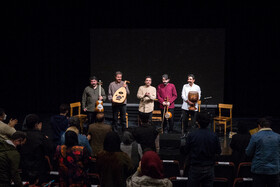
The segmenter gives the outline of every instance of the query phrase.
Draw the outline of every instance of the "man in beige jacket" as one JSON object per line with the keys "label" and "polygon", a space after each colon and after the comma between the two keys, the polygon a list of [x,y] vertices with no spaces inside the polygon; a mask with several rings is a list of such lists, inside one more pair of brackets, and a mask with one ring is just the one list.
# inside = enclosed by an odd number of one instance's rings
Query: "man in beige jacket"
{"label": "man in beige jacket", "polygon": [[152,118],[152,113],[154,109],[154,101],[156,98],[156,88],[152,86],[151,87],[152,79],[150,76],[146,76],[145,81],[145,85],[139,87],[137,94],[137,98],[140,99],[139,108],[139,115],[148,115],[150,121]]}

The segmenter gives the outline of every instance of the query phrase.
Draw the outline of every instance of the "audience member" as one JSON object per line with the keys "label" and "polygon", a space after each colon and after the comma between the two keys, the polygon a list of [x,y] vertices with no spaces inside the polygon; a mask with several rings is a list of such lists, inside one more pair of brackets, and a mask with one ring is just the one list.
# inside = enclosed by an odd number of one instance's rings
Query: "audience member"
{"label": "audience member", "polygon": [[186,144],[181,150],[183,154],[189,154],[190,163],[189,176],[188,186],[192,186],[196,187],[201,185],[204,186],[213,186],[214,174],[215,155],[221,153],[221,148],[218,137],[212,132],[207,128],[210,122],[209,116],[205,113],[197,113],[197,119],[196,119],[199,129],[190,133],[187,137]]}
{"label": "audience member", "polygon": [[26,141],[26,134],[23,132],[17,131],[11,136],[11,140],[0,140],[0,186],[11,186],[11,181],[14,182],[15,186],[22,186],[22,183],[20,175],[18,170],[20,161],[20,155],[17,150],[16,147],[23,145]]}
{"label": "audience member", "polygon": [[137,169],[140,159],[141,161],[142,155],[142,150],[141,145],[137,143],[134,139],[133,135],[128,131],[124,131],[121,144],[121,150],[126,153],[128,154],[128,155],[131,159],[132,163],[134,167],[134,169]]}
{"label": "audience member", "polygon": [[65,134],[65,145],[57,146],[55,157],[55,159],[58,163],[59,172],[60,176],[60,186],[62,187],[75,186],[88,186],[87,173],[87,169],[89,161],[89,155],[90,157],[88,150],[84,148],[86,147],[80,146],[78,146],[78,138],[77,134],[73,131],[67,131]]}
{"label": "audience member", "polygon": [[259,130],[257,133],[253,134],[250,140],[248,147],[246,148],[246,152],[247,156],[253,156],[251,170],[253,174],[253,186],[258,187],[262,187],[266,186],[273,187],[279,186],[280,161],[280,135],[272,131],[270,127],[271,125],[270,121],[266,119],[261,119],[258,125]]}
{"label": "audience member", "polygon": [[47,180],[48,171],[52,168],[50,162],[50,156],[52,152],[52,145],[47,136],[43,135],[41,131],[42,127],[42,123],[39,118],[36,114],[31,114],[26,118],[27,136],[27,141],[22,147],[20,151],[21,157],[21,164],[22,172],[24,180],[29,181],[32,185],[37,180],[39,185]]}
{"label": "audience member", "polygon": [[62,134],[61,139],[61,145],[65,144],[65,133],[68,131],[73,131],[77,134],[78,138],[78,145],[84,146],[89,152],[91,154],[92,154],[92,150],[90,146],[89,142],[86,136],[82,134],[80,134],[80,121],[78,117],[70,117],[69,120],[69,126],[66,130],[66,132]]}
{"label": "audience member", "polygon": [[88,136],[89,141],[93,152],[93,156],[97,156],[97,153],[103,150],[103,145],[105,137],[108,132],[112,131],[112,129],[111,125],[105,124],[104,121],[104,113],[98,113],[96,116],[96,123],[92,124],[89,125]]}
{"label": "audience member", "polygon": [[143,156],[140,163],[139,162],[139,167],[135,173],[126,180],[127,187],[134,187],[143,186],[148,187],[152,186],[159,187],[172,187],[172,184],[170,180],[166,178],[163,178],[163,166],[159,156],[153,151],[146,151]]}
{"label": "audience member", "polygon": [[61,144],[61,137],[64,132],[65,132],[68,127],[68,119],[67,115],[69,111],[69,104],[61,104],[59,108],[60,113],[57,115],[52,116],[50,119],[50,124],[52,128],[53,132],[53,137],[52,137],[55,147]]}
{"label": "audience member", "polygon": [[251,136],[247,127],[245,123],[239,121],[238,126],[237,134],[233,135],[232,138],[230,145],[230,146],[232,150],[231,160],[233,161],[237,169],[239,163],[249,161],[251,161],[251,159],[245,155],[245,150],[249,143]]}
{"label": "audience member", "polygon": [[5,109],[0,108],[0,139],[5,140],[9,139],[16,131],[14,127],[15,127],[15,126],[18,122],[18,120],[16,119],[11,119],[13,118],[10,119],[8,124],[4,123],[4,122],[7,118],[7,116],[4,110]]}
{"label": "audience member", "polygon": [[104,187],[122,187],[126,186],[125,182],[127,178],[127,177],[131,175],[133,171],[133,167],[131,161],[131,160],[128,155],[120,150],[120,145],[121,141],[119,135],[115,132],[109,132],[106,136],[104,142],[104,150],[98,153],[97,158],[97,170],[100,175],[101,181],[101,186]]}
{"label": "audience member", "polygon": [[156,145],[155,141],[158,135],[158,131],[157,131],[155,126],[152,126],[150,122],[149,121],[149,117],[150,116],[142,114],[144,115],[139,116],[141,125],[140,126],[135,128],[132,133],[135,140],[141,145],[143,152],[144,150],[149,148],[153,150],[154,151],[156,151]]}

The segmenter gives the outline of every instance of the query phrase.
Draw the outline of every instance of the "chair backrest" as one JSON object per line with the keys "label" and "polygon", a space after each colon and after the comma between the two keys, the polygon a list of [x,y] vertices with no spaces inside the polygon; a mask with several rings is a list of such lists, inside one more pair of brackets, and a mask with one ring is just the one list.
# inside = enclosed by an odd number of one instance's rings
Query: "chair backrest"
{"label": "chair backrest", "polygon": [[237,177],[240,178],[252,178],[251,167],[251,162],[241,162],[238,167],[237,173]]}
{"label": "chair backrest", "polygon": [[232,184],[233,182],[233,180],[235,176],[235,167],[233,162],[216,162],[214,168],[215,173],[215,177],[220,178],[227,178],[229,182],[229,184]]}
{"label": "chair backrest", "polygon": [[225,110],[229,110],[229,116],[226,116],[232,118],[232,111],[233,105],[231,104],[224,104],[220,103],[219,105],[218,103],[219,113],[220,118],[222,115],[222,111]]}
{"label": "chair backrest", "polygon": [[162,160],[163,166],[164,176],[165,178],[176,177],[180,176],[180,170],[179,161],[175,160]]}
{"label": "chair backrest", "polygon": [[173,187],[186,187],[188,184],[188,177],[170,177],[169,179],[171,180]]}
{"label": "chair backrest", "polygon": [[74,103],[70,103],[70,117],[74,116],[73,115],[73,108],[78,107],[78,115],[82,114],[81,113],[81,102],[76,102]]}

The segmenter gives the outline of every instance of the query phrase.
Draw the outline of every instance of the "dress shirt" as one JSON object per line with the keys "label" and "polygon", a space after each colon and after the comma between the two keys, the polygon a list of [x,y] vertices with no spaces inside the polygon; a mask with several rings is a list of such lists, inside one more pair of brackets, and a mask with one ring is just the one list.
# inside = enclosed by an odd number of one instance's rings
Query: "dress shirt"
{"label": "dress shirt", "polygon": [[[182,109],[186,110],[190,110],[188,108],[191,106],[186,102],[188,99],[188,95],[189,91],[197,91],[199,96],[199,101],[201,97],[201,90],[199,86],[195,84],[194,83],[191,87],[189,84],[185,84],[183,87],[182,92],[182,98],[183,100]],[[196,103],[195,106],[197,108],[196,111],[198,111],[198,103]]]}
{"label": "dress shirt", "polygon": [[[137,93],[137,98],[140,99],[139,107],[139,111],[145,113],[149,113],[153,111],[154,109],[154,101],[156,98],[156,88],[152,86],[147,87],[146,85],[142,85],[144,86],[140,86]],[[145,96],[145,93],[150,93],[150,96]]]}

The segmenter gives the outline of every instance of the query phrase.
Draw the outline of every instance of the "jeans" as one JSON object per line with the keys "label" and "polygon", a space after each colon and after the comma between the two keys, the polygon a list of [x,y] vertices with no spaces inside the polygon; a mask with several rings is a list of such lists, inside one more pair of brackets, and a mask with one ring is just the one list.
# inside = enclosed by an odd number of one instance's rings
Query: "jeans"
{"label": "jeans", "polygon": [[211,187],[213,186],[214,174],[214,166],[190,166],[189,172],[189,176],[188,187],[199,187],[201,184],[201,187]]}
{"label": "jeans", "polygon": [[278,174],[274,175],[258,174],[253,174],[253,186],[256,187],[267,187],[265,186],[272,187],[278,187],[279,185],[279,176]]}
{"label": "jeans", "polygon": [[120,113],[120,123],[123,130],[125,129],[126,125],[126,104],[112,104],[113,120],[112,126],[113,130],[117,131],[118,117],[118,113]]}

